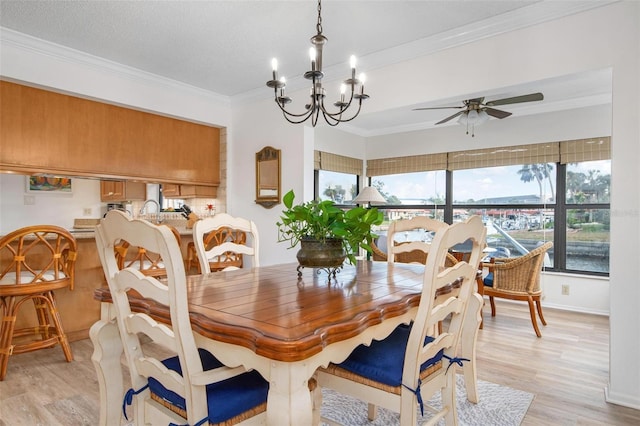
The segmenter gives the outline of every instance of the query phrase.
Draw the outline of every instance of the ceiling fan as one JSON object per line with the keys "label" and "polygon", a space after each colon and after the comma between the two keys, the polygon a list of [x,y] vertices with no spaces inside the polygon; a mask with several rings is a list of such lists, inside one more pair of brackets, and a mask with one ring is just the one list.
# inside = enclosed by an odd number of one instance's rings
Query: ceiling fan
{"label": "ceiling fan", "polygon": [[416,108],[414,110],[456,109],[462,109],[462,110],[439,121],[436,125],[445,123],[459,116],[459,122],[467,126],[467,135],[469,124],[472,128],[472,136],[474,136],[473,131],[474,127],[488,120],[490,116],[500,119],[510,116],[513,113],[493,108],[495,106],[544,100],[543,93],[533,93],[530,94],[500,99],[484,102],[484,97],[469,99],[463,101],[463,105],[459,106],[430,107]]}

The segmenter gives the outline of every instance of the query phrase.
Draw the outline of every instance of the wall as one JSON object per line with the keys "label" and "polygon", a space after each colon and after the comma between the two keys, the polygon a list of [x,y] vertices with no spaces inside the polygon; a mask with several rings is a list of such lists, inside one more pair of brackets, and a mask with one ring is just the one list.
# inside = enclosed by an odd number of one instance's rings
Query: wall
{"label": "wall", "polygon": [[[52,224],[67,228],[72,228],[74,218],[100,218],[106,210],[100,200],[100,181],[87,179],[72,179],[72,194],[30,193],[26,192],[26,176],[11,174],[0,174],[0,235],[4,235],[18,228],[39,224]],[[34,203],[28,205],[24,204],[31,196]],[[91,209],[91,214],[85,215],[83,210],[87,208]]]}

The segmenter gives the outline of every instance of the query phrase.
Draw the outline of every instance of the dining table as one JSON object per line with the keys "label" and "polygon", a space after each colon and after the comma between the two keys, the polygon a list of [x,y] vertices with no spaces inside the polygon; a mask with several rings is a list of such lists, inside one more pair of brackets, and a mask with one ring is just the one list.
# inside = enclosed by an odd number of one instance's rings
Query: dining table
{"label": "dining table", "polygon": [[[356,266],[344,265],[334,276],[321,269],[303,268],[299,277],[296,263],[265,266],[187,276],[189,311],[197,345],[209,351],[224,364],[231,367],[241,366],[258,371],[269,383],[266,418],[268,425],[317,425],[320,421],[319,407],[314,406],[311,380],[317,368],[341,362],[359,345],[386,338],[399,324],[408,324],[415,317],[423,285],[424,265],[358,260]],[[96,289],[94,297],[102,303],[101,319],[92,327],[90,335],[94,345],[93,361],[97,372],[101,396],[100,425],[119,424],[124,392],[120,361],[122,346],[113,313],[109,288]],[[140,299],[130,296],[133,309],[147,314],[159,322],[170,323],[169,308],[148,299]],[[470,319],[469,333],[477,324]],[[469,347],[462,352],[476,349]]]}

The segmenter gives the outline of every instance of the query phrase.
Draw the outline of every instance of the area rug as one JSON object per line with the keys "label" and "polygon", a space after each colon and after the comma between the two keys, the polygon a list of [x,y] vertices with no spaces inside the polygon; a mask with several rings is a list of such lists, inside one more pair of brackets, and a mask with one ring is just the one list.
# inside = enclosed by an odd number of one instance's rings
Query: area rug
{"label": "area rug", "polygon": [[[534,398],[533,394],[493,383],[482,381],[478,381],[479,404],[467,402],[463,376],[457,375],[457,406],[459,426],[520,426],[529,407]],[[323,402],[321,410],[322,417],[346,426],[388,426],[399,425],[399,414],[382,408],[378,408],[378,415],[375,421],[369,422],[367,418],[367,404],[361,401],[328,389],[323,389]],[[425,410],[425,416],[421,417],[418,408],[418,425],[427,422],[431,414]],[[429,405],[441,407],[439,394],[429,401]],[[442,419],[439,424],[445,425]]]}

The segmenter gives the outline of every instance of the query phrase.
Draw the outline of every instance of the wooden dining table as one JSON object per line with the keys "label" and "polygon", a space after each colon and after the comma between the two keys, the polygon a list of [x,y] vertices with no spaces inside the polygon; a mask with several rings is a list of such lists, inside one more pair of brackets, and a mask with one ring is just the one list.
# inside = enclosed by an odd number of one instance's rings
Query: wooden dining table
{"label": "wooden dining table", "polygon": [[[267,408],[267,424],[281,426],[319,424],[319,410],[314,408],[308,382],[318,367],[343,361],[358,345],[385,338],[401,323],[409,323],[415,316],[423,283],[424,265],[378,262],[359,260],[356,266],[344,266],[333,279],[323,270],[303,269],[300,279],[293,263],[190,276],[187,283],[190,315],[198,346],[208,350],[223,363],[231,367],[240,366],[256,370],[270,383]],[[92,327],[91,336],[95,349],[92,359],[98,373],[101,394],[100,425],[119,424],[124,392],[120,371],[120,356],[122,348],[111,310],[111,298],[108,287],[95,290],[95,298],[102,302],[102,318]],[[168,307],[143,299],[136,299],[131,301],[135,310],[145,312],[160,322],[170,323]]]}

